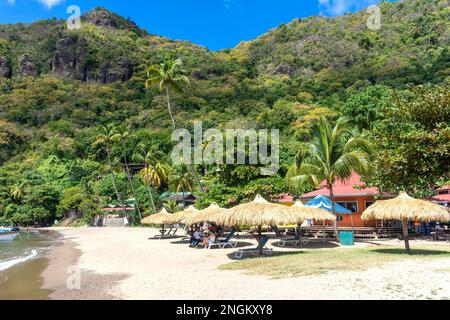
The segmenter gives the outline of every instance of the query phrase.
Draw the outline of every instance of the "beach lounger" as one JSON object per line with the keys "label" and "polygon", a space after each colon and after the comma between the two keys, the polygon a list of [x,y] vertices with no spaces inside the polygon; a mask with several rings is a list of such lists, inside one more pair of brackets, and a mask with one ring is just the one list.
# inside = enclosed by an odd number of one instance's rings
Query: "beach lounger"
{"label": "beach lounger", "polygon": [[236,230],[232,230],[224,240],[219,240],[214,243],[211,243],[206,246],[206,249],[210,249],[213,247],[218,247],[222,249],[226,248],[227,247],[233,248],[237,246],[237,242],[234,242],[230,241],[236,232]]}
{"label": "beach lounger", "polygon": [[268,237],[263,237],[256,248],[246,249],[239,249],[236,253],[234,258],[241,259],[245,254],[254,255],[252,256],[259,255],[260,251],[261,247],[262,248],[263,254],[272,254],[273,250],[272,249],[264,248],[267,243],[269,239]]}
{"label": "beach lounger", "polygon": [[279,246],[281,247],[285,247],[288,245],[297,246],[302,245],[300,246],[305,246],[309,243],[309,239],[306,237],[293,237],[295,238],[283,239],[279,241]]}
{"label": "beach lounger", "polygon": [[167,233],[168,236],[175,236],[177,231],[178,231],[178,227],[170,227],[169,231]]}

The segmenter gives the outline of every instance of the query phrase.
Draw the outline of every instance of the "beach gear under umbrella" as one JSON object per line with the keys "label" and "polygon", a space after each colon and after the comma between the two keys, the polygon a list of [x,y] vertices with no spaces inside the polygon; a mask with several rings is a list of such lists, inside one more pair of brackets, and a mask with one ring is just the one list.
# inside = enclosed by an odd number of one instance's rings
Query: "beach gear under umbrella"
{"label": "beach gear under umbrella", "polygon": [[183,219],[182,218],[182,223],[188,225],[194,225],[199,223],[208,222],[216,222],[216,217],[226,212],[228,210],[227,209],[219,207],[216,203],[213,203],[207,208],[203,210],[200,210],[195,213],[191,214]]}
{"label": "beach gear under umbrella", "polygon": [[411,198],[406,192],[401,192],[399,196],[396,198],[389,200],[378,201],[365,210],[362,215],[362,220],[401,220],[403,224],[403,232],[405,240],[405,248],[409,253],[410,249],[408,235],[408,221],[421,221],[428,222],[435,221],[446,222],[450,221],[450,213],[447,208],[428,201]]}
{"label": "beach gear under umbrella", "polygon": [[[310,206],[304,204],[300,201],[296,201],[296,203],[290,208],[293,213],[299,218],[298,222],[299,237],[300,235],[300,231],[301,223],[307,220],[323,221],[324,223],[323,241],[325,242],[325,235],[326,237],[325,228],[325,221],[327,220],[336,221],[336,216],[328,211],[333,211],[324,208],[331,207],[331,202],[327,197],[322,197],[330,201],[328,202],[330,203],[320,200],[312,203],[315,205],[308,205]],[[346,210],[348,209],[342,208]]]}
{"label": "beach gear under umbrella", "polygon": [[[289,207],[283,205],[267,202],[261,195],[257,195],[254,201],[239,205],[221,214],[216,217],[216,223],[231,227],[239,225],[252,225],[258,227],[258,237],[257,235],[258,242],[261,238],[261,229],[263,225],[275,225],[296,223],[297,221],[289,211]],[[262,254],[262,248],[260,245],[260,254]]]}

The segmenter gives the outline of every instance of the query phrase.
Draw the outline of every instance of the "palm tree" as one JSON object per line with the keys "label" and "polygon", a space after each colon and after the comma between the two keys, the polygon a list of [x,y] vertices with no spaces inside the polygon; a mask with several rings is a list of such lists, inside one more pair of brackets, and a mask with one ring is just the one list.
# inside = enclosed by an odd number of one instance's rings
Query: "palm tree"
{"label": "palm tree", "polygon": [[133,182],[133,178],[130,172],[127,158],[128,156],[128,151],[127,142],[128,140],[131,136],[128,130],[125,126],[119,126],[118,129],[118,133],[119,135],[117,140],[119,142],[126,170],[126,173],[129,184],[131,188],[132,194],[135,200],[136,206],[136,208],[138,212],[140,220],[142,220],[142,217],[138,203],[137,197],[135,189]]}
{"label": "palm tree", "polygon": [[173,200],[170,200],[166,202],[164,206],[168,212],[173,213],[175,213],[179,211],[178,203],[177,202]]}
{"label": "palm tree", "polygon": [[182,85],[189,85],[190,83],[189,79],[184,75],[185,71],[182,69],[183,63],[181,59],[175,59],[171,56],[167,55],[165,58],[163,63],[159,65],[150,66],[147,71],[146,87],[158,85],[161,92],[165,91],[167,103],[168,110],[172,123],[174,131],[176,129],[176,125],[171,104],[171,90],[182,92]]}
{"label": "palm tree", "polygon": [[[371,168],[369,158],[372,150],[367,140],[358,135],[349,125],[347,120],[343,118],[338,119],[336,126],[332,127],[325,117],[321,117],[318,122],[314,127],[312,134],[311,141],[303,146],[297,154],[295,163],[291,167],[288,172],[287,176],[293,184],[311,183],[316,186],[322,181],[326,181],[332,203],[333,214],[336,215],[336,209],[334,201],[334,194],[333,185],[336,180],[346,180],[355,172],[361,175],[366,175],[371,172]],[[335,221],[334,224],[336,240],[339,241],[338,229]]]}
{"label": "palm tree", "polygon": [[157,211],[151,189],[152,185],[155,188],[160,188],[167,180],[169,170],[167,166],[159,161],[155,161],[153,156],[154,154],[151,149],[146,150],[144,147],[140,153],[135,154],[134,158],[138,161],[143,162],[145,166],[140,173],[144,182],[147,184],[149,196],[151,201],[152,208],[154,213],[158,212]]}
{"label": "palm tree", "polygon": [[185,165],[181,165],[174,168],[171,173],[169,177],[169,183],[172,190],[176,192],[182,192],[183,196],[183,206],[186,207],[185,200],[185,192],[193,192],[193,178],[191,173]]}
{"label": "palm tree", "polygon": [[124,207],[120,194],[118,190],[116,181],[115,177],[114,168],[111,157],[112,157],[112,146],[120,139],[120,135],[119,135],[115,126],[111,124],[101,127],[101,132],[96,138],[95,142],[94,142],[92,147],[103,146],[107,156],[107,160],[109,168],[111,175],[113,187],[116,194],[117,199],[122,208]]}
{"label": "palm tree", "polygon": [[20,201],[25,197],[26,191],[25,186],[25,182],[21,182],[19,183],[15,183],[17,184],[13,185],[10,191],[10,195],[13,200]]}
{"label": "palm tree", "polygon": [[[180,58],[176,59],[171,55],[167,55],[164,60],[164,62],[159,65],[150,66],[147,71],[146,88],[158,85],[161,92],[165,91],[168,110],[172,123],[173,129],[176,130],[176,124],[173,113],[171,101],[171,91],[183,92],[182,91],[183,86],[190,85],[189,79],[184,75],[183,64],[182,60]],[[202,192],[205,192],[196,171],[192,164],[189,164],[191,170]]]}

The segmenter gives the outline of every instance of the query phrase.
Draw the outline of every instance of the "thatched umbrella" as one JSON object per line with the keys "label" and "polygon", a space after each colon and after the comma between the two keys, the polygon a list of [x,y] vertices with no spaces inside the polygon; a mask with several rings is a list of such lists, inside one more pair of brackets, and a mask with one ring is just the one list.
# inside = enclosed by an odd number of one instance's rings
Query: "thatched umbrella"
{"label": "thatched umbrella", "polygon": [[289,213],[293,214],[295,218],[299,219],[297,221],[302,223],[307,220],[311,220],[320,221],[329,220],[334,221],[336,220],[336,216],[329,212],[323,209],[312,207],[305,206],[302,202],[298,200],[293,206],[289,207]]}
{"label": "thatched umbrella", "polygon": [[193,206],[189,206],[189,207],[182,211],[176,213],[172,215],[172,218],[169,223],[174,224],[183,224],[184,219],[185,219],[190,216],[195,214],[199,211]]}
{"label": "thatched umbrella", "polygon": [[[264,199],[261,195],[257,195],[254,201],[239,205],[215,217],[216,223],[231,227],[239,225],[252,225],[258,227],[258,233],[257,238],[259,242],[261,238],[261,228],[265,225],[271,225],[288,224],[296,222],[289,210],[289,207],[279,204],[270,203]],[[262,248],[260,248],[260,254],[262,254]]]}
{"label": "thatched umbrella", "polygon": [[405,248],[409,253],[410,249],[408,235],[408,221],[422,221],[426,222],[437,221],[446,222],[450,221],[450,214],[447,208],[438,205],[431,202],[412,198],[405,192],[401,192],[397,198],[389,200],[378,201],[365,210],[362,216],[362,220],[401,220],[403,224],[403,233],[405,240]]}
{"label": "thatched umbrella", "polygon": [[170,222],[173,217],[173,215],[167,212],[165,208],[164,208],[159,212],[161,213],[151,215],[141,220],[141,223],[147,225],[156,225],[170,223]]}
{"label": "thatched umbrella", "polygon": [[164,208],[159,212],[161,213],[151,215],[141,220],[141,223],[147,225],[162,225],[162,233],[164,236],[164,228],[166,223],[170,223],[171,219],[173,219],[173,215],[167,212],[165,208]]}
{"label": "thatched umbrella", "polygon": [[[289,211],[292,216],[293,214],[293,219],[296,219],[298,227],[298,235],[301,239],[301,226],[303,222],[308,220],[323,221],[329,220],[334,221],[336,220],[336,216],[330,212],[324,209],[313,207],[306,206],[298,199],[293,206],[289,207]],[[325,232],[324,235],[325,237]]]}
{"label": "thatched umbrella", "polygon": [[213,203],[207,208],[203,210],[198,211],[182,219],[182,223],[188,225],[193,225],[204,222],[216,222],[216,218],[227,211],[228,210],[220,207],[215,203]]}

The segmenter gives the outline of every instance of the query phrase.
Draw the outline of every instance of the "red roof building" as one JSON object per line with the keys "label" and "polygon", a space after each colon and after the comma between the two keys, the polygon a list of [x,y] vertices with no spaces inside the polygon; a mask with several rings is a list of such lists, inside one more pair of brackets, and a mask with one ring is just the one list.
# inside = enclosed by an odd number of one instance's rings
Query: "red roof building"
{"label": "red roof building", "polygon": [[[376,225],[376,221],[363,221],[361,218],[362,213],[380,197],[380,193],[378,188],[366,188],[359,175],[354,172],[350,178],[344,181],[336,181],[333,186],[334,196],[334,201],[344,207],[352,211],[353,215],[338,215],[338,227],[351,227],[353,222],[353,226],[358,227],[372,227]],[[310,201],[317,196],[322,195],[329,197],[330,194],[325,181],[324,181],[317,190],[305,194],[300,198],[304,202]],[[396,194],[383,194],[383,198],[394,198]]]}
{"label": "red roof building", "polygon": [[432,197],[432,201],[433,201],[445,206],[449,206],[450,204],[450,186],[446,186],[437,190],[437,194],[438,193],[436,196]]}

